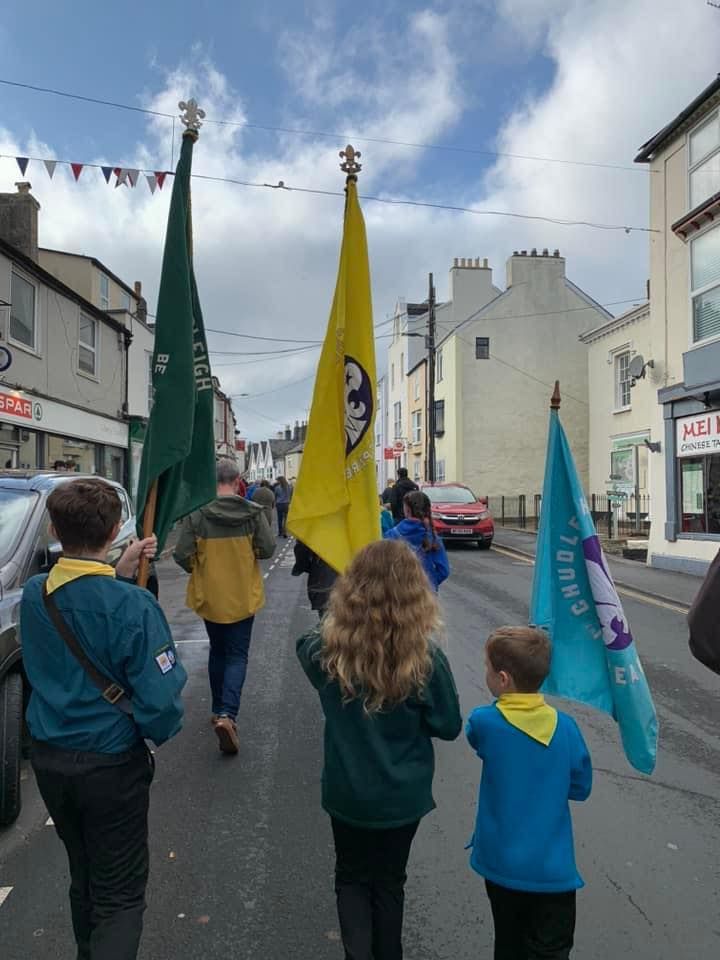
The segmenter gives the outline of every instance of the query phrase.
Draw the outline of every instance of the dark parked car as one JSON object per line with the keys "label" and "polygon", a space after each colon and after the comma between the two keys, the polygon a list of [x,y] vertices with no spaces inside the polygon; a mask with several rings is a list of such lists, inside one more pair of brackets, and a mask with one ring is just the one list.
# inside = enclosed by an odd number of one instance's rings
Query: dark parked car
{"label": "dark parked car", "polygon": [[[20,810],[20,771],[24,729],[24,708],[29,696],[29,688],[23,671],[21,646],[17,625],[22,587],[26,580],[36,574],[48,571],[61,554],[60,545],[51,539],[46,505],[47,497],[58,484],[81,477],[77,473],[0,471],[0,827],[13,823]],[[135,519],[127,492],[118,484],[108,480],[116,489],[122,505],[122,526],[108,560],[114,564],[135,535]]]}
{"label": "dark parked car", "polygon": [[481,548],[490,549],[494,534],[494,524],[486,500],[478,498],[469,487],[458,483],[421,484],[422,492],[428,496],[432,505],[432,517],[437,535],[446,542],[455,540],[475,542]]}

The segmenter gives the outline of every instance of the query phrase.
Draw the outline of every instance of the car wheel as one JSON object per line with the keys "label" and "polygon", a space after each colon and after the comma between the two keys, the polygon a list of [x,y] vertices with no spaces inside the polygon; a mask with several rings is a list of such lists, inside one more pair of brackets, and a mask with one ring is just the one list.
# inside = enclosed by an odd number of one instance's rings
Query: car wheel
{"label": "car wheel", "polygon": [[478,548],[485,550],[489,550],[492,544],[492,539],[488,540],[478,540]]}
{"label": "car wheel", "polygon": [[20,769],[22,746],[23,688],[22,678],[19,673],[10,673],[0,683],[0,826],[6,826],[14,822],[20,812],[21,802]]}

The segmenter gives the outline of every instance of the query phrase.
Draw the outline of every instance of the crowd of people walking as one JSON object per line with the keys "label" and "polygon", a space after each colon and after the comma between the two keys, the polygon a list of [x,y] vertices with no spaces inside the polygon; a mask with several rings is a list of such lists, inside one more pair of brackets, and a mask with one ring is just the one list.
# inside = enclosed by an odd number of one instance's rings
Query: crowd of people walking
{"label": "crowd of people walking", "polygon": [[[135,542],[112,568],[106,559],[120,524],[120,503],[112,485],[96,479],[70,481],[52,492],[47,506],[64,554],[48,574],[32,578],[25,588],[21,612],[25,665],[33,688],[27,718],[33,741],[32,760],[39,788],[67,853],[71,878],[70,899],[78,960],[135,960],[141,935],[149,861],[147,819],[154,760],[144,741],[160,745],[180,731],[183,715],[181,693],[186,680],[165,616],[152,594],[133,585],[140,560],[155,555],[155,538]],[[384,538],[362,549],[341,577],[305,544],[296,543],[294,575],[308,575],[308,599],[321,620],[296,642],[298,661],[319,698],[325,720],[321,802],[330,819],[335,848],[335,893],[345,960],[401,960],[406,865],[421,819],[433,810],[434,740],[454,741],[464,725],[450,663],[442,647],[438,588],[450,573],[447,554],[434,530],[428,497],[402,474],[388,497],[395,524],[385,524]],[[583,884],[575,865],[569,800],[585,800],[591,789],[590,757],[574,720],[548,705],[539,692],[550,666],[550,642],[543,632],[526,626],[497,629],[485,643],[486,678],[494,703],[473,710],[464,729],[469,745],[483,764],[470,864],[484,879],[495,925],[495,960],[566,960],[571,952],[575,922],[575,891]],[[210,722],[222,754],[237,755],[241,745],[237,724],[255,617],[266,601],[259,560],[272,556],[276,543],[267,510],[277,513],[277,537],[284,538],[292,485],[283,480],[244,489],[235,463],[221,460],[217,466],[217,498],[183,520],[173,557],[188,574],[187,605],[203,619],[209,642]]]}

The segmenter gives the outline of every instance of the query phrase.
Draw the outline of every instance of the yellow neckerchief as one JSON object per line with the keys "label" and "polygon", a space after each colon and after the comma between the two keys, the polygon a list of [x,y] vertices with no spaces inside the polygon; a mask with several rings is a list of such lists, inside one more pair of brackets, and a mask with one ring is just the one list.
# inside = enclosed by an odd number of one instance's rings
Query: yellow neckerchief
{"label": "yellow neckerchief", "polygon": [[511,693],[501,695],[494,705],[508,722],[522,732],[546,746],[550,744],[557,726],[557,711],[545,703],[544,695],[537,693]]}
{"label": "yellow neckerchief", "polygon": [[47,579],[47,593],[50,594],[59,588],[81,577],[88,575],[95,575],[115,577],[115,569],[108,564],[96,561],[65,557],[61,557],[52,568]]}

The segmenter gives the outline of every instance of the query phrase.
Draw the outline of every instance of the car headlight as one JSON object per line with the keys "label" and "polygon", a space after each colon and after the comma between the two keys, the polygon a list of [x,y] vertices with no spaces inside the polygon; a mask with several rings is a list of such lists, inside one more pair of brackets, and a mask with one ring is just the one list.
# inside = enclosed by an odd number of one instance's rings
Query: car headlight
{"label": "car headlight", "polygon": [[489,511],[484,511],[479,514],[479,519],[482,520],[489,519],[490,515]]}

